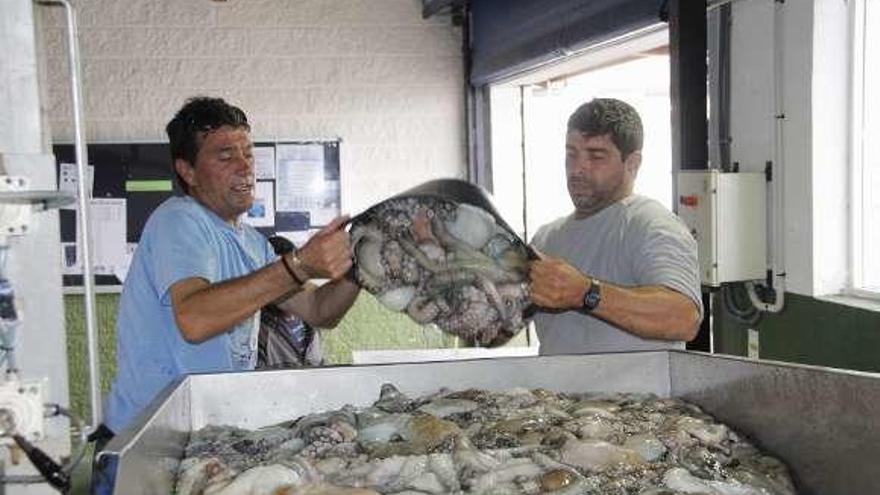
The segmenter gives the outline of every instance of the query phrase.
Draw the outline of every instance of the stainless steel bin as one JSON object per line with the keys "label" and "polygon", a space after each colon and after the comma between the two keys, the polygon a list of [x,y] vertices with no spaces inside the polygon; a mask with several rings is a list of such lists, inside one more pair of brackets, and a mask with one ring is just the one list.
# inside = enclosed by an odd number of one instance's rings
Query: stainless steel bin
{"label": "stainless steel bin", "polygon": [[874,470],[880,459],[880,374],[865,373],[681,351],[644,352],[494,359],[447,362],[333,367],[329,368],[201,375],[188,376],[162,393],[134,426],[120,434],[108,445],[107,452],[119,456],[116,494],[171,494],[174,474],[190,432],[209,424],[257,428],[309,413],[348,405],[365,406],[376,400],[382,383],[391,382],[409,396],[432,392],[442,387],[455,389],[472,387],[501,390],[513,387],[542,388],[571,392],[647,392],[690,400],[787,462],[803,495],[857,495],[880,494],[880,478]]}

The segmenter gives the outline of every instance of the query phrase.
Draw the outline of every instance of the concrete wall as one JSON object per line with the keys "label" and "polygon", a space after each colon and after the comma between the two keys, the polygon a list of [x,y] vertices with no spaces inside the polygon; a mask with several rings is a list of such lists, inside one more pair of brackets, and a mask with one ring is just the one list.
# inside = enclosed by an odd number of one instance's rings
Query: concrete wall
{"label": "concrete wall", "polygon": [[[165,141],[164,126],[187,97],[200,94],[220,96],[248,112],[253,140],[341,137],[341,190],[343,211],[355,214],[380,200],[426,180],[441,177],[464,177],[466,169],[461,32],[446,15],[423,21],[419,0],[232,0],[224,3],[205,0],[81,0],[77,3],[83,66],[88,141]],[[339,328],[327,333],[327,350],[332,363],[351,362],[350,349],[411,348],[453,346],[456,341],[381,308],[372,297],[363,293]],[[72,141],[71,107],[67,87],[67,61],[61,10],[41,8],[46,62],[46,107],[54,141]],[[78,409],[86,411],[82,296],[66,296],[66,322],[70,339],[72,398]],[[114,355],[113,333],[117,295],[98,295],[102,372],[105,389],[113,373]]]}
{"label": "concrete wall", "polygon": [[[78,2],[89,141],[165,140],[164,126],[187,97],[199,94],[219,95],[242,107],[249,114],[255,140],[339,136],[341,141],[342,208],[353,213],[407,187],[435,177],[464,177],[465,167],[461,33],[444,15],[423,21],[419,0],[236,0],[225,2],[202,0],[82,0]],[[65,85],[66,56],[60,12],[52,8],[44,30],[48,60],[48,109],[54,140],[71,140],[70,101]]]}

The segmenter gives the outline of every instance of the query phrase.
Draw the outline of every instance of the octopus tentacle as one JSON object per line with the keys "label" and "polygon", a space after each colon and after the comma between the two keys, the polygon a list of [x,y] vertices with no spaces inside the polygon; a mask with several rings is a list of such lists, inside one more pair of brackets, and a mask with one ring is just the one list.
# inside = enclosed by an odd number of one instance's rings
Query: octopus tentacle
{"label": "octopus tentacle", "polygon": [[476,278],[477,285],[486,295],[489,302],[493,305],[497,312],[502,323],[506,326],[510,319],[508,313],[506,306],[494,283],[486,278],[479,275]]}
{"label": "octopus tentacle", "polygon": [[397,239],[399,244],[406,254],[410,256],[422,267],[431,272],[438,272],[444,269],[442,265],[432,260],[409,239],[401,238]]}

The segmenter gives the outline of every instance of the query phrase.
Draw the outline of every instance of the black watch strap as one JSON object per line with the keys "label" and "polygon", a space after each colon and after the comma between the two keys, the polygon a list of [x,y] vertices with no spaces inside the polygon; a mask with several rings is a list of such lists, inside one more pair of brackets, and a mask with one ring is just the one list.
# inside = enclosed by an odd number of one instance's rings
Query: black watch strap
{"label": "black watch strap", "polygon": [[588,314],[595,310],[601,301],[601,286],[600,281],[594,278],[590,278],[590,286],[586,292],[585,292],[581,309],[582,312]]}

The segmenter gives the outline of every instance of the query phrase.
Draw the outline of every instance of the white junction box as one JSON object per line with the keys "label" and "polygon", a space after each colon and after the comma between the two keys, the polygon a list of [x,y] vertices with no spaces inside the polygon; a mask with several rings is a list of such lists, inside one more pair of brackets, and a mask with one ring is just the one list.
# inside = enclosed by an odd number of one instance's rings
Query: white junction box
{"label": "white junction box", "polygon": [[764,173],[723,173],[717,170],[701,170],[697,171],[681,171],[678,175],[678,214],[697,241],[702,285],[717,286],[723,283],[766,278],[767,263],[766,222],[766,181]]}
{"label": "white junction box", "polygon": [[44,439],[44,408],[48,395],[48,377],[39,379],[32,379],[21,381],[14,379],[0,383],[0,445],[13,444],[12,434],[18,434],[31,441],[39,441]]}

